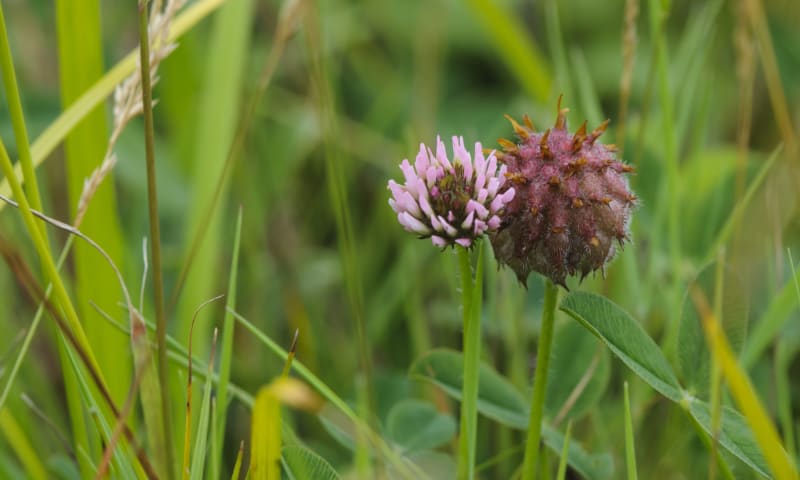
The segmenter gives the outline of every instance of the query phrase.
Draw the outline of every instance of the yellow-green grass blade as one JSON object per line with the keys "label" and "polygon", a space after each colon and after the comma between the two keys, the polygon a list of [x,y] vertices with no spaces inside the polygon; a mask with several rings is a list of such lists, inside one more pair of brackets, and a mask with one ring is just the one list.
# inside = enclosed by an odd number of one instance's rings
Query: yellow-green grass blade
{"label": "yellow-green grass blade", "polygon": [[750,380],[739,364],[716,317],[709,307],[705,298],[698,290],[691,290],[694,302],[699,311],[709,348],[719,365],[733,398],[747,421],[761,450],[772,472],[777,480],[796,480],[800,477],[796,468],[783,446],[773,423],[759,399]]}
{"label": "yellow-green grass blade", "polygon": [[[31,145],[31,154],[33,165],[37,167],[45,160],[66,137],[78,123],[113,92],[115,87],[135,70],[139,51],[133,51],[127,55],[92,86],[88,89],[53,121]],[[170,31],[169,40],[175,41],[220,6],[226,0],[201,0],[188,8],[174,20]],[[11,197],[13,192],[6,177],[0,183],[0,194]],[[22,179],[22,167],[18,164],[14,167],[15,178]],[[0,211],[6,205],[0,201]]]}
{"label": "yellow-green grass blade", "polygon": [[7,407],[0,410],[0,429],[14,452],[16,454],[29,478],[36,480],[43,480],[49,478],[44,465],[39,458],[36,450],[30,443],[25,432],[11,414]]}
{"label": "yellow-green grass blade", "polygon": [[[120,354],[128,349],[127,338],[107,323],[90,305],[90,300],[104,311],[112,311],[121,297],[114,272],[107,267],[104,259],[88,244],[79,241],[75,246],[74,254],[76,305],[85,327],[89,341],[104,372],[112,398],[120,405],[124,400],[130,380],[131,356]],[[59,76],[62,106],[67,107],[102,76],[103,70],[99,0],[58,0],[56,4],[59,62]],[[85,180],[103,160],[108,140],[104,108],[98,106],[70,131],[65,143],[66,175],[71,215],[75,216]],[[82,223],[82,231],[100,244],[118,265],[123,253],[123,242],[117,212],[116,195],[113,182],[107,180],[99,186]]]}
{"label": "yellow-green grass blade", "polygon": [[252,413],[250,477],[254,480],[280,480],[280,470],[279,466],[281,446],[281,414],[279,401],[269,386],[264,386],[257,395]]}

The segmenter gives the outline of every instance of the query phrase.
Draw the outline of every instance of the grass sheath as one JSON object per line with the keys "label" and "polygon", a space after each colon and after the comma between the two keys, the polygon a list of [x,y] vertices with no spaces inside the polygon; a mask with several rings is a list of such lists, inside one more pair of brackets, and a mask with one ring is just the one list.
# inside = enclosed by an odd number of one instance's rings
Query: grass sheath
{"label": "grass sheath", "polygon": [[549,279],[545,279],[545,289],[541,328],[538,344],[537,357],[535,370],[530,412],[522,475],[522,480],[536,480],[537,466],[539,458],[539,445],[541,438],[541,429],[550,355],[554,330],[554,316],[558,293],[558,288]]}

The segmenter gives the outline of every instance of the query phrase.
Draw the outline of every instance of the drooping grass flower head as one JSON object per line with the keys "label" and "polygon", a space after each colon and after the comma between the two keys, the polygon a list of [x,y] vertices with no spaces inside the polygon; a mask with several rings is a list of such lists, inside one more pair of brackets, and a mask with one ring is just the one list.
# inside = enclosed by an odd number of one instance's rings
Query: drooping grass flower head
{"label": "drooping grass flower head", "polygon": [[526,115],[522,126],[508,116],[520,143],[500,139],[504,151],[496,155],[508,168],[507,176],[516,190],[516,197],[506,208],[502,226],[491,238],[497,260],[513,269],[521,283],[525,284],[530,271],[535,271],[550,278],[554,283],[565,286],[566,276],[580,273],[582,279],[588,274],[604,267],[616,254],[615,242],[621,247],[629,237],[628,228],[632,212],[637,200],[630,189],[625,175],[634,169],[616,159],[614,146],[596,142],[607,126],[607,121],[588,134],[585,121],[574,134],[567,131],[566,117],[567,109],[560,109],[560,102],[555,127],[537,133]]}
{"label": "drooping grass flower head", "polygon": [[388,186],[392,196],[388,203],[397,214],[398,221],[407,231],[418,234],[422,238],[430,238],[434,245],[442,248],[456,244],[466,248],[471,247],[477,238],[500,227],[502,215],[507,204],[514,198],[515,190],[506,184],[506,165],[499,165],[494,151],[485,157],[481,144],[476,142],[473,157],[465,147],[463,138],[454,136],[452,140],[453,150],[452,162],[448,157],[444,144],[437,136],[436,153],[422,143],[413,166],[406,158],[400,165],[405,181],[402,185],[390,179]]}

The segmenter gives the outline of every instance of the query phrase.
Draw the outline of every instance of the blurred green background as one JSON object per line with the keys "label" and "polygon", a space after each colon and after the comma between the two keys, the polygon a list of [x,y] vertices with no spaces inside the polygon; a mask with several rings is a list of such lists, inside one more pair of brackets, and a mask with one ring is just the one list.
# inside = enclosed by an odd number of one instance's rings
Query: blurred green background
{"label": "blurred green background", "polygon": [[[386,181],[401,175],[397,165],[424,144],[456,134],[494,148],[499,137],[513,138],[503,113],[519,118],[526,112],[542,130],[555,120],[557,97],[563,93],[572,130],[587,119],[590,129],[609,117],[612,125],[602,140],[619,145],[623,159],[638,168],[631,185],[642,201],[632,224],[632,241],[602,276],[569,282],[570,288],[600,291],[632,313],[678,366],[676,350],[686,285],[723,252],[727,278],[742,294],[726,300],[726,317],[744,345],[794,275],[788,252],[796,256],[800,231],[797,212],[798,161],[795,129],[782,132],[762,58],[773,56],[784,97],[776,102],[796,126],[800,112],[800,5],[794,0],[763,2],[768,46],[740,1],[643,1],[633,22],[635,42],[625,42],[625,1],[410,0],[313,2],[320,40],[309,34],[312,23],[301,21],[288,42],[231,172],[209,230],[176,301],[168,306],[171,335],[186,345],[190,315],[200,302],[225,291],[237,208],[244,210],[237,310],[285,347],[299,328],[298,358],[344,398],[355,398],[354,373],[360,370],[355,319],[364,318],[380,420],[399,399],[415,397],[434,399],[441,409],[457,410],[440,395],[405,376],[410,363],[432,347],[460,348],[460,316],[455,257],[403,232],[387,203]],[[231,142],[274,44],[279,3],[238,1],[239,14],[219,11],[179,40],[180,47],[161,65],[155,119],[161,223],[167,299],[174,294],[198,224],[205,218]],[[618,362],[605,358],[596,400],[575,414],[574,437],[591,452],[612,452],[618,470],[622,464],[622,381],[631,380],[641,478],[689,478],[706,469],[707,455],[676,407],[653,394]],[[5,15],[31,139],[36,137],[61,111],[56,13],[51,1],[4,1]],[[541,299],[541,282],[532,276],[525,291],[508,270],[497,270],[487,251],[484,311],[484,359],[524,391],[530,381]],[[8,404],[45,459],[65,454],[63,443],[18,396],[25,392],[61,432],[69,429],[60,395],[61,378],[50,332],[40,332]],[[132,291],[138,291],[143,266],[141,243],[148,230],[142,122],[138,119],[126,129],[116,149],[119,159],[113,178],[124,247],[118,261]],[[800,383],[790,381],[782,392],[779,379],[800,379],[800,329],[795,297],[789,296],[785,319],[748,366],[763,401],[777,418],[781,401],[790,403],[779,427],[798,430]],[[19,288],[10,269],[0,267],[0,370],[12,359],[35,307]],[[102,54],[107,69],[137,44],[135,2],[101,2]],[[279,373],[283,363],[241,330],[235,339],[233,381],[251,393]],[[58,150],[38,169],[48,215],[70,219],[63,152]],[[350,457],[313,418],[297,415],[296,431],[317,451],[339,466]],[[486,421],[480,424],[479,462],[514,448],[521,438]],[[226,461],[231,464],[239,440],[249,437],[249,411],[234,400],[227,432]],[[0,213],[0,233],[35,265],[35,258],[15,210]],[[342,261],[343,237],[329,180],[340,177],[352,232],[351,259]],[[205,357],[212,328],[221,324],[224,312],[221,302],[199,314],[194,347]],[[4,96],[0,102],[0,135],[17,158]],[[629,95],[621,88],[626,48],[631,50]],[[735,206],[744,199],[740,220],[725,230]],[[574,341],[566,316],[558,324],[565,341]],[[485,472],[486,478],[505,478],[502,462]],[[315,77],[312,59],[322,58],[323,75]],[[782,143],[764,178],[757,175]],[[62,244],[65,235],[52,231],[51,243]],[[563,369],[574,353],[565,347]],[[186,377],[175,374],[178,393]],[[14,462],[6,448],[0,461]],[[120,307],[107,313],[122,320]],[[351,298],[360,290],[364,305]]]}

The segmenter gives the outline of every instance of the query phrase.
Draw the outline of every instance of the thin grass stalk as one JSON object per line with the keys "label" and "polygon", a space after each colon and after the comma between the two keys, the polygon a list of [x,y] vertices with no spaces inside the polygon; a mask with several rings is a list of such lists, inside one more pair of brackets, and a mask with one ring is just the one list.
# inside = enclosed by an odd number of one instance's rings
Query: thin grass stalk
{"label": "thin grass stalk", "polygon": [[[671,265],[670,304],[680,305],[682,259],[681,255],[680,208],[680,173],[674,125],[673,104],[669,81],[669,70],[666,31],[662,26],[669,13],[667,5],[657,0],[649,0],[650,18],[651,29],[654,33],[655,61],[661,112],[661,134],[663,141],[666,176],[666,196],[661,198],[670,199],[666,203],[667,219],[666,226],[668,240],[667,245]],[[668,320],[664,344],[667,349],[673,349],[678,330],[679,320],[678,313],[674,313]],[[679,312],[680,308],[673,311]]]}
{"label": "thin grass stalk", "polygon": [[220,478],[219,466],[221,462],[222,450],[224,439],[228,401],[228,384],[230,380],[230,375],[233,352],[233,340],[235,320],[229,310],[235,309],[237,291],[238,263],[241,237],[242,219],[242,209],[240,205],[237,215],[228,286],[228,291],[226,301],[226,310],[223,322],[223,328],[220,357],[219,380],[216,396],[217,402],[217,409],[216,414],[212,419],[213,424],[212,435],[212,448],[210,453],[211,461],[211,478]]}
{"label": "thin grass stalk", "polygon": [[624,410],[625,432],[625,448],[627,480],[638,480],[635,455],[635,444],[632,421],[630,403],[628,383],[624,381]]}
{"label": "thin grass stalk", "polygon": [[765,76],[767,89],[775,118],[788,154],[790,159],[796,162],[798,153],[798,145],[795,132],[781,80],[780,73],[767,22],[760,0],[747,0],[747,16],[752,23],[752,29],[759,43],[761,60]]}
{"label": "thin grass stalk", "polygon": [[141,83],[143,106],[148,197],[148,211],[150,227],[151,259],[153,275],[158,367],[162,403],[163,433],[168,480],[174,478],[174,444],[172,439],[171,420],[169,397],[166,393],[169,387],[166,338],[166,321],[164,309],[164,302],[158,200],[156,181],[154,135],[150,65],[150,45],[148,27],[148,0],[138,0],[139,16],[139,38]]}
{"label": "thin grass stalk", "polygon": [[[709,480],[715,480],[717,471],[717,462],[715,460],[719,455],[719,438],[721,433],[722,415],[721,386],[721,374],[719,364],[716,357],[709,353],[710,357],[711,374],[710,383],[710,396],[709,401],[711,408],[711,459],[709,462]],[[722,306],[724,283],[725,252],[724,248],[720,248],[716,261],[714,293],[714,313],[717,318],[721,318],[722,314]]]}
{"label": "thin grass stalk", "polygon": [[748,0],[738,0],[736,4],[736,27],[734,33],[734,39],[736,58],[736,69],[738,85],[738,101],[736,141],[737,139],[737,159],[735,193],[735,197],[738,201],[745,193],[746,171],[752,122],[753,92],[756,69],[753,37],[750,20],[748,16],[747,7]]}
{"label": "thin grass stalk", "polygon": [[[464,378],[462,389],[462,396],[459,441],[457,478],[464,480],[469,480],[473,478],[475,473],[475,467],[477,432],[477,404],[479,383],[480,351],[480,317],[473,312],[473,305],[477,294],[473,277],[469,252],[466,248],[456,247],[461,280],[462,302],[464,367],[463,365]],[[479,253],[478,258],[479,265],[482,260]]]}
{"label": "thin grass stalk", "polygon": [[564,437],[564,441],[561,452],[556,478],[558,480],[565,480],[569,447],[571,434],[572,424],[572,420],[568,420],[566,431]]}
{"label": "thin grass stalk", "polygon": [[[207,372],[202,397],[202,401],[200,411],[198,418],[198,430],[196,436],[192,457],[191,470],[189,478],[192,480],[200,480],[203,478],[204,466],[206,462],[206,454],[208,437],[209,423],[213,422],[211,415],[212,400],[211,395],[214,360],[216,349],[218,331],[215,327],[212,334],[212,338],[211,349],[207,366]],[[212,302],[218,298],[209,300],[206,304]]]}
{"label": "thin grass stalk", "polygon": [[635,61],[637,37],[636,20],[637,22],[639,11],[639,0],[625,0],[624,28],[622,38],[623,64],[622,72],[620,78],[620,93],[619,112],[617,124],[616,141],[619,148],[619,155],[623,156],[625,145],[625,132]]}
{"label": "thin grass stalk", "polygon": [[558,293],[558,287],[549,279],[545,277],[544,282],[545,286],[541,328],[539,338],[533,388],[531,399],[531,405],[523,465],[522,480],[535,480],[538,467],[541,435],[541,425],[543,416],[544,402],[552,343],[554,331],[554,316]]}
{"label": "thin grass stalk", "polygon": [[320,119],[325,147],[325,156],[329,195],[335,216],[346,289],[351,312],[353,317],[361,369],[361,374],[364,378],[370,413],[375,411],[375,406],[371,352],[365,328],[363,290],[359,271],[355,237],[347,201],[347,191],[342,167],[343,159],[338,142],[340,137],[336,120],[335,104],[332,87],[323,56],[323,46],[321,42],[318,6],[309,6],[309,12],[304,19],[311,58],[311,74],[318,98]]}

